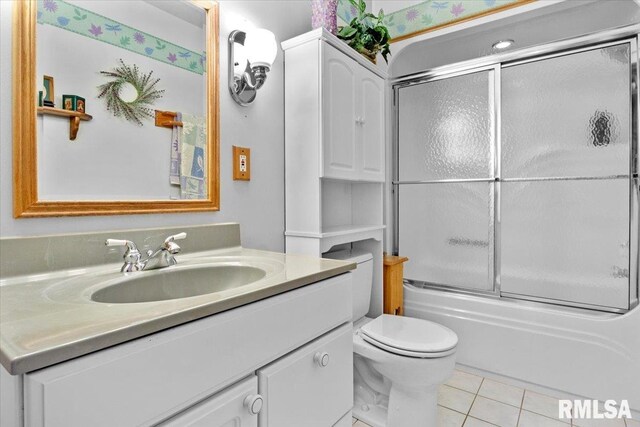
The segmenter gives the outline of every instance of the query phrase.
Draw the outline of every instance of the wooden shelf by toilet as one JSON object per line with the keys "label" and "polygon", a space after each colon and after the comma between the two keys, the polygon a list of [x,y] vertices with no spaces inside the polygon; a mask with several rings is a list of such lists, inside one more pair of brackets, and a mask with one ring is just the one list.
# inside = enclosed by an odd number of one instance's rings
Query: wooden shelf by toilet
{"label": "wooden shelf by toilet", "polygon": [[49,107],[37,107],[37,113],[40,115],[50,115],[69,118],[70,126],[70,140],[75,140],[80,126],[80,121],[88,121],[92,120],[92,116],[82,112],[66,110],[57,108]]}
{"label": "wooden shelf by toilet", "polygon": [[404,315],[403,294],[403,266],[404,262],[409,261],[407,257],[385,255],[383,259],[384,270],[383,279],[384,288],[383,295],[383,311],[385,314]]}

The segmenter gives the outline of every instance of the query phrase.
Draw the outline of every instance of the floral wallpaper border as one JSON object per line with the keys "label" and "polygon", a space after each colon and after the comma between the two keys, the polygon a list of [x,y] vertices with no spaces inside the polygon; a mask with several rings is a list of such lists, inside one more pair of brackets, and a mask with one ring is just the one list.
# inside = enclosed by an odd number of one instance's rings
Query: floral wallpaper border
{"label": "floral wallpaper border", "polygon": [[[393,41],[397,41],[444,26],[460,21],[471,19],[478,16],[496,12],[505,9],[534,1],[535,0],[465,0],[441,1],[427,0],[410,7],[386,13],[384,21],[388,28]],[[349,22],[357,15],[357,11],[348,0],[339,0],[337,14],[344,22]],[[373,13],[378,14],[377,9]]]}
{"label": "floral wallpaper border", "polygon": [[175,66],[200,75],[204,74],[205,60],[204,54],[189,50],[147,33],[138,30],[78,6],[72,5],[62,0],[38,0],[37,20],[39,24],[47,24],[136,53],[146,56],[167,64]]}

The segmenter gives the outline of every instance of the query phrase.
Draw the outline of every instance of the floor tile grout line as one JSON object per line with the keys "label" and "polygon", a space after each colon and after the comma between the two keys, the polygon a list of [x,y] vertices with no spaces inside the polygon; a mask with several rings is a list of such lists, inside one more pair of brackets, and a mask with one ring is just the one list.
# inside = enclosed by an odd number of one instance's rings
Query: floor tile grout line
{"label": "floor tile grout line", "polygon": [[[466,374],[481,378],[482,378],[481,384],[487,379],[494,382],[514,388],[521,389],[525,392],[529,391],[536,394],[558,400],[562,399],[551,395],[541,392],[530,390],[528,388],[517,385],[514,385],[507,382],[501,381],[497,379],[485,377],[482,377],[477,374],[469,372],[456,369],[458,372],[462,372]],[[511,406],[516,406],[511,404],[495,399],[481,395],[479,396],[490,399],[499,402],[507,404]],[[466,390],[444,383],[444,385],[455,388],[459,390],[470,392]],[[546,416],[542,414],[538,414],[538,415]],[[550,417],[547,416],[547,418],[552,418]],[[528,412],[533,412],[532,410]]]}
{"label": "floor tile grout line", "polygon": [[481,388],[485,378],[484,377],[480,377],[482,378],[477,390],[472,401],[471,405],[470,405],[464,420],[463,421],[462,427],[464,426],[467,420],[470,416],[470,413],[474,403],[478,396],[478,394]]}
{"label": "floor tile grout line", "polygon": [[566,423],[568,422],[561,421],[559,418],[555,418],[539,412],[536,412],[536,411],[524,408],[521,409],[531,413],[553,420],[560,422],[564,424],[569,424],[567,425],[577,427],[573,425],[573,419],[570,419],[570,422]]}
{"label": "floor tile grout line", "polygon": [[[485,377],[480,377],[481,379],[480,385],[478,389],[475,393],[475,395],[497,402],[505,404],[514,407],[518,408],[518,406],[490,397],[484,396],[479,394],[480,390],[485,379],[488,379]],[[524,394],[527,390],[527,389],[520,387],[515,386],[488,378],[489,380],[505,385],[523,390],[523,397],[524,399]],[[457,390],[467,392],[467,393],[474,394],[474,392],[458,387],[445,383],[441,384],[447,386]],[[478,376],[474,374],[470,374],[470,375]],[[459,372],[464,372],[463,370]],[[551,395],[547,397],[552,397]],[[548,395],[543,395],[546,396]]]}
{"label": "floor tile grout line", "polygon": [[523,389],[523,391],[520,406],[518,415],[518,419],[516,425],[516,427],[519,426],[520,420],[520,418],[522,414],[524,401],[527,390],[525,389]]}
{"label": "floor tile grout line", "polygon": [[[513,408],[520,409],[522,409],[521,408],[512,404],[493,398],[478,394],[478,396],[489,400],[507,405]],[[529,411],[532,412],[534,411]],[[541,413],[540,415],[542,415]]]}
{"label": "floor tile grout line", "polygon": [[443,408],[461,415],[468,415],[464,412],[462,412],[458,410],[450,408],[446,406],[440,404],[436,405],[439,406]]}
{"label": "floor tile grout line", "polygon": [[522,408],[520,412],[525,411],[538,416],[554,421],[567,425],[569,427],[578,427],[573,425],[573,420],[571,419],[569,423],[564,422],[557,418],[555,418],[536,412],[526,409]]}
{"label": "floor tile grout line", "polygon": [[[468,390],[463,389],[459,387],[456,387],[446,383],[440,384],[445,386],[453,388],[457,390],[466,392],[472,394],[477,394],[479,390],[475,392],[472,392]],[[482,385],[482,380],[481,383]],[[483,379],[484,381],[484,378]]]}

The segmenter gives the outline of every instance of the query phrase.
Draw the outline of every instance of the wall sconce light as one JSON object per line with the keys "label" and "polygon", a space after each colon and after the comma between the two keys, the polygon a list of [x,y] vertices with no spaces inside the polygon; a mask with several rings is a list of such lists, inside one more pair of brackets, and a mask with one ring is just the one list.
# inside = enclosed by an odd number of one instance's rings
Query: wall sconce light
{"label": "wall sconce light", "polygon": [[247,32],[236,30],[232,32],[229,37],[229,88],[232,97],[239,105],[246,106],[254,101],[258,91],[263,85],[269,71],[277,55],[278,47],[274,34],[266,29],[254,29]]}

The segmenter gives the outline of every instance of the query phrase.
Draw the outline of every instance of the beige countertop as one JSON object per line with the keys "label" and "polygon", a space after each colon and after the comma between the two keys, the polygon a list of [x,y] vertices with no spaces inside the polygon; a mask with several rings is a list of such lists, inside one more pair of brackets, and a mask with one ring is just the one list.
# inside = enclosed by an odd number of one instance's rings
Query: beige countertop
{"label": "beige countertop", "polygon": [[[218,292],[186,298],[153,302],[114,304],[94,302],[90,297],[93,292],[105,286],[105,282],[122,277],[120,270],[121,263],[113,263],[81,268],[75,268],[8,277],[0,280],[0,361],[8,372],[15,375],[33,371],[187,322],[256,301],[347,272],[357,266],[353,263],[296,255],[292,255],[233,247],[197,252],[177,256],[179,265],[168,268],[211,263],[223,263],[254,266],[266,271],[266,276],[255,282]],[[126,274],[158,274],[159,270]]]}

